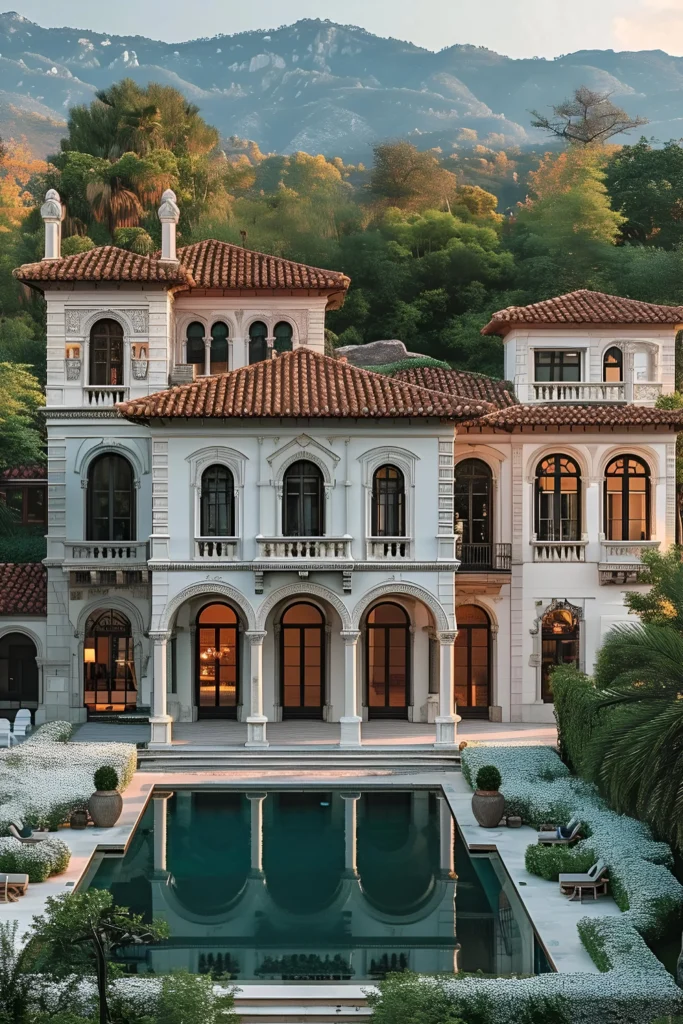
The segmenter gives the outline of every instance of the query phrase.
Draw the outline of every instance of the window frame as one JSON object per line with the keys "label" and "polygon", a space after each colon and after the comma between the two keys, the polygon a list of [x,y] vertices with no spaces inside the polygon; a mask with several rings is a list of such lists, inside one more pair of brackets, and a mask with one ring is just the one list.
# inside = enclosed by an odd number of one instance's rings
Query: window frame
{"label": "window frame", "polygon": [[[283,537],[324,537],[326,524],[325,493],[325,482],[323,473],[318,465],[310,459],[299,458],[289,464],[284,471],[282,478],[282,510],[281,521]],[[302,532],[300,528],[297,533],[289,528],[295,524],[290,524],[288,484],[294,479],[296,470],[302,488],[297,497],[298,508],[297,515],[299,519],[298,526],[306,526],[306,503],[305,482],[308,474],[309,481],[315,478],[317,493],[317,524],[319,528],[317,532]],[[304,467],[308,469],[307,475]]]}
{"label": "window frame", "polygon": [[[236,534],[236,490],[234,473],[231,468],[221,463],[212,463],[203,469],[200,476],[199,499],[199,524],[201,537],[226,537],[234,538]],[[211,510],[211,506],[208,500],[209,494],[205,492],[205,478],[213,471],[225,474],[226,510],[226,516],[228,528],[227,532],[212,532],[207,528]],[[215,495],[213,503],[213,516],[217,518],[216,508],[217,498]]]}
{"label": "window frame", "polygon": [[[269,329],[267,323],[262,320],[254,320],[249,324],[248,331],[248,365],[254,365],[260,362],[265,361],[269,358],[269,350],[268,345]],[[256,345],[261,345],[263,354],[254,359],[253,356],[257,352]],[[253,333],[256,327],[263,328],[264,334],[259,330],[258,334]]]}
{"label": "window frame", "polygon": [[[534,523],[536,540],[548,543],[575,543],[581,540],[582,532],[582,481],[581,468],[577,460],[571,456],[560,452],[555,452],[544,456],[537,462],[534,480]],[[574,493],[576,497],[576,515],[574,532],[575,536],[562,536],[562,496]],[[541,517],[543,494],[553,494],[553,522],[552,536],[544,536],[546,531],[541,529],[541,523],[550,522],[550,517]],[[576,479],[576,487],[574,491],[562,490],[562,479]],[[541,488],[541,479],[553,478],[554,485],[552,491]],[[562,472],[562,459],[574,467],[574,472]],[[542,470],[551,459],[554,467],[551,472]]]}
{"label": "window frame", "polygon": [[[86,540],[106,544],[130,543],[137,540],[137,521],[136,478],[133,463],[124,455],[118,452],[105,452],[92,459],[87,468],[86,483]],[[104,516],[95,516],[95,494],[105,490],[100,488],[96,493],[93,483],[93,476],[98,466],[110,460],[119,460],[128,467],[130,478],[129,488],[130,508],[127,516],[114,516],[113,505],[115,490],[114,473],[109,469],[106,474],[108,501],[107,523],[108,523],[107,537],[96,537],[94,524],[97,519],[103,520]],[[113,524],[116,519],[128,519],[128,537],[115,538]]]}
{"label": "window frame", "polygon": [[[89,332],[88,375],[88,383],[89,387],[110,388],[125,388],[125,334],[124,329],[120,322],[110,317],[103,317],[95,321]],[[97,352],[102,349],[98,344],[98,337],[100,342],[104,342],[107,357],[103,360],[96,361]],[[102,381],[95,379],[101,375],[97,372],[97,367],[105,366],[104,375],[107,380]],[[121,349],[117,358],[112,358],[112,346],[113,342]],[[112,371],[120,370],[120,380],[112,381]],[[107,325],[106,331],[102,331],[103,325]],[[98,327],[101,332],[98,336]]]}
{"label": "window frame", "polygon": [[[534,383],[546,384],[551,383],[578,383],[582,381],[582,352],[579,348],[556,349],[536,348],[534,352]],[[556,371],[562,373],[566,369],[572,368],[566,362],[567,356],[576,356],[577,360],[576,366],[577,376],[575,377],[561,375],[557,376]],[[548,369],[550,374],[547,378],[539,377],[539,360],[545,357],[549,359]]]}
{"label": "window frame", "polygon": [[[603,352],[602,365],[602,377],[603,383],[624,383],[624,354],[621,348],[617,346],[611,346]],[[607,369],[616,368],[619,372],[619,377],[617,381],[609,381],[606,375]],[[608,357],[613,357],[618,357],[614,362],[608,366],[607,361]]]}
{"label": "window frame", "polygon": [[[405,476],[401,468],[392,463],[384,463],[376,468],[373,473],[372,480],[371,513],[371,528],[373,537],[407,537],[406,497]],[[389,520],[394,518],[398,525],[398,530],[390,530],[380,525],[382,518]],[[396,487],[390,487],[390,477],[380,478],[379,474],[387,471],[393,471],[396,475]],[[390,498],[394,499],[395,506],[392,510]]]}
{"label": "window frame", "polygon": [[[629,453],[612,456],[605,467],[603,482],[604,530],[606,540],[638,543],[651,540],[652,535],[652,517],[651,513],[652,497],[651,472],[648,463],[640,456]],[[637,538],[624,537],[624,524],[626,524],[626,533],[631,520],[630,515],[624,516],[624,510],[629,511],[629,501],[631,489],[628,481],[633,478],[645,479],[645,537]],[[621,537],[612,536],[611,524],[616,521],[616,517],[610,519],[610,493],[617,494],[619,490],[609,491],[608,484],[609,478],[616,479],[621,478],[622,483],[621,492],[621,506],[622,510],[621,521]],[[614,473],[610,474],[610,468],[620,462],[624,462],[627,470],[629,463],[633,462],[645,469],[643,474],[625,472],[621,474]]]}

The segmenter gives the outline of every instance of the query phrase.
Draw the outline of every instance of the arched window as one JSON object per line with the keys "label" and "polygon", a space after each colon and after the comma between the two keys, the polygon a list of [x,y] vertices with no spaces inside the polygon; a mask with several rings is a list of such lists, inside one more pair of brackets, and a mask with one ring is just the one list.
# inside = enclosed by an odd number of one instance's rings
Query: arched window
{"label": "arched window", "polygon": [[613,383],[619,383],[623,381],[623,355],[622,350],[617,347],[611,347],[605,352],[603,360],[603,378],[604,382]]}
{"label": "arched window", "polygon": [[373,477],[372,508],[372,535],[376,537],[402,537],[406,535],[405,500],[404,476],[400,469],[392,465],[383,465],[376,470]]}
{"label": "arched window", "polygon": [[320,537],[324,536],[324,489],[322,473],[315,464],[307,460],[299,460],[291,465],[285,472],[283,484],[283,536]]}
{"label": "arched window", "polygon": [[201,480],[201,519],[200,528],[202,537],[230,537],[235,535],[235,522],[234,479],[231,470],[222,465],[211,465],[203,472]]}
{"label": "arched window", "polygon": [[293,330],[291,324],[283,321],[277,324],[274,329],[274,337],[275,339],[274,346],[277,352],[280,353],[291,351],[293,347]]}
{"label": "arched window", "polygon": [[128,541],[136,539],[135,520],[135,492],[133,471],[130,462],[122,456],[114,454],[106,454],[95,459],[89,468],[87,490],[87,539],[97,541]]}
{"label": "arched window", "polygon": [[257,363],[266,359],[268,355],[268,347],[267,342],[268,330],[266,324],[260,321],[256,321],[249,326],[249,365]]}
{"label": "arched window", "polygon": [[557,665],[579,665],[579,622],[576,608],[565,602],[561,602],[548,609],[542,620],[542,660],[541,691],[542,701],[549,703],[553,701],[551,681],[551,672]]}
{"label": "arched window", "polygon": [[366,644],[367,660],[368,710],[370,718],[406,718],[409,697],[410,649],[410,620],[405,610],[397,603],[387,602],[376,606],[370,611],[367,621],[367,640]]}
{"label": "arched window", "polygon": [[211,374],[223,373],[228,371],[228,344],[229,330],[227,324],[219,321],[213,324],[211,330],[210,365],[210,370]]}
{"label": "arched window", "polygon": [[488,708],[491,703],[490,692],[490,640],[491,634],[489,617],[483,609],[474,605],[457,606],[456,613],[458,630],[454,653],[455,663],[455,697],[458,712],[467,717],[475,717],[488,718]]}
{"label": "arched window", "polygon": [[117,321],[110,319],[103,319],[96,322],[93,326],[90,333],[89,374],[89,382],[91,386],[101,386],[106,387],[123,385],[123,329]]}
{"label": "arched window", "polygon": [[7,633],[0,640],[0,701],[9,702],[16,707],[29,708],[37,708],[39,699],[38,671],[36,646],[29,636],[22,633]]}
{"label": "arched window", "polygon": [[84,702],[89,713],[134,710],[137,702],[137,688],[134,658],[134,648],[130,622],[124,614],[115,610],[97,611],[90,616],[86,625],[84,648]]}
{"label": "arched window", "polygon": [[607,467],[605,477],[605,534],[608,540],[648,540],[650,536],[650,480],[648,467],[642,460],[634,456],[622,456],[612,460]]}
{"label": "arched window", "polygon": [[205,348],[204,343],[205,329],[203,324],[199,322],[193,322],[188,325],[186,336],[186,362],[197,365],[199,368],[197,372],[203,375],[205,364]]}
{"label": "arched window", "polygon": [[537,539],[543,541],[575,541],[580,539],[580,491],[581,485],[579,468],[573,460],[561,453],[544,458],[538,465],[536,473],[536,527]]}
{"label": "arched window", "polygon": [[288,607],[282,618],[281,639],[281,661],[282,673],[281,694],[283,718],[321,718],[324,701],[324,641],[325,621],[320,609],[309,603],[303,602]]}
{"label": "arched window", "polygon": [[456,556],[461,560],[463,569],[472,566],[486,567],[492,565],[492,523],[491,508],[492,478],[491,470],[486,463],[479,459],[467,459],[457,464],[455,471],[454,500],[454,530],[457,545]]}
{"label": "arched window", "polygon": [[197,651],[196,684],[198,714],[200,718],[215,717],[236,718],[239,699],[239,638],[240,626],[238,617],[233,608],[225,604],[216,603],[206,606],[200,611],[197,621]]}

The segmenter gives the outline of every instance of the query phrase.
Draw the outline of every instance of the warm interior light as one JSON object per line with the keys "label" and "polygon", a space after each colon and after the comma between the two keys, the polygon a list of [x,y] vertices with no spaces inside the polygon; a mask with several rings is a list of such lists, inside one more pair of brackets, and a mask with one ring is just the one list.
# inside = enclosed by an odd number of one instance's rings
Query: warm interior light
{"label": "warm interior light", "polygon": [[94,664],[96,661],[96,653],[94,647],[84,647],[84,662],[87,664]]}

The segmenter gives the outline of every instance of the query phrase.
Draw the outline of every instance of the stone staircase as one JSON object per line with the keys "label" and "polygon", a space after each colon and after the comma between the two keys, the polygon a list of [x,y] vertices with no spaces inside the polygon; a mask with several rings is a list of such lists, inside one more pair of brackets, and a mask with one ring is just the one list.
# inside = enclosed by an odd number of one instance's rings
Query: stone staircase
{"label": "stone staircase", "polygon": [[455,771],[460,769],[460,752],[437,750],[432,747],[366,746],[356,749],[341,749],[333,745],[271,747],[261,750],[242,747],[214,747],[192,745],[158,749],[139,749],[138,754],[138,769],[142,771],[168,772],[239,771],[309,771],[390,770],[396,772]]}
{"label": "stone staircase", "polygon": [[327,1024],[332,1021],[339,1022],[361,1021],[369,1019],[372,1011],[357,986],[351,986],[345,991],[343,987],[318,985],[303,983],[273,986],[271,990],[266,986],[244,984],[235,999],[235,1008],[241,1024],[320,1024]]}

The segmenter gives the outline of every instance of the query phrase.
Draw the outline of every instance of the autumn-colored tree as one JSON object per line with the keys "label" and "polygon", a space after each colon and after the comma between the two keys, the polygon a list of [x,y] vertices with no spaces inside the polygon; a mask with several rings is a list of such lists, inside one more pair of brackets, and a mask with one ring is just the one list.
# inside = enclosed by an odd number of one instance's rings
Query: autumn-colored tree
{"label": "autumn-colored tree", "polygon": [[455,196],[457,184],[455,174],[443,168],[436,153],[430,151],[422,152],[406,140],[377,144],[374,148],[374,164],[369,186],[371,196],[386,206],[394,206],[404,210],[448,209]]}
{"label": "autumn-colored tree", "polygon": [[34,158],[25,137],[18,141],[11,139],[0,146],[0,232],[6,233],[19,227],[33,205],[33,197],[27,189],[28,182],[33,175],[46,172],[47,166],[45,162]]}

